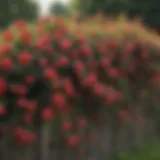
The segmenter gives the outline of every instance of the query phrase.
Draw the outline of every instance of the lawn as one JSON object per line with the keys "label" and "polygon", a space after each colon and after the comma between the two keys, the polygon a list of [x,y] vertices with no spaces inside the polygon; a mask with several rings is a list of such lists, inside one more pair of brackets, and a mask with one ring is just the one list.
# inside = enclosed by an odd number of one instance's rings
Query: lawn
{"label": "lawn", "polygon": [[149,143],[137,148],[134,148],[130,150],[127,152],[123,152],[119,154],[119,155],[113,158],[108,158],[105,160],[160,160],[160,140],[154,140],[153,142]]}
{"label": "lawn", "polygon": [[158,140],[157,140],[153,141],[153,142],[140,147],[141,148],[135,148],[125,153],[121,153],[118,158],[118,160],[160,160],[160,141]]}

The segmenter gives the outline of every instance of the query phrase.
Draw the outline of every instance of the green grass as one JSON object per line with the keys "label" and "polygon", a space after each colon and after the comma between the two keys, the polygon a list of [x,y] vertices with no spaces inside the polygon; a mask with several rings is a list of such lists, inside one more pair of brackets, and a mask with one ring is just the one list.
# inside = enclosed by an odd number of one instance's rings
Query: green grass
{"label": "green grass", "polygon": [[123,152],[121,153],[117,156],[110,158],[106,158],[106,160],[160,160],[160,141],[158,140],[156,140],[151,143],[145,145],[138,148],[134,148],[130,150],[127,152]]}

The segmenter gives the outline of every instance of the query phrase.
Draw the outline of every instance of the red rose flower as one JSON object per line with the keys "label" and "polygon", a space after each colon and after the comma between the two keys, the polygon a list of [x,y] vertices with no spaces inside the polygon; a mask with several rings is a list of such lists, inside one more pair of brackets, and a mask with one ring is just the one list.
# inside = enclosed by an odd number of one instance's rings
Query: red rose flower
{"label": "red rose flower", "polygon": [[119,112],[119,118],[123,120],[124,119],[128,116],[128,115],[127,111],[123,110]]}
{"label": "red rose flower", "polygon": [[28,131],[25,130],[20,127],[16,127],[14,131],[14,134],[16,139],[19,144],[31,143],[35,141],[36,139],[36,134],[32,132]]}
{"label": "red rose flower", "polygon": [[27,109],[32,113],[35,112],[38,106],[36,101],[29,101],[27,105]]}
{"label": "red rose flower", "polygon": [[6,108],[4,106],[0,106],[0,116],[1,116],[5,115],[6,111]]}
{"label": "red rose flower", "polygon": [[118,46],[118,42],[113,40],[113,41],[110,42],[111,49],[112,48],[117,48]]}
{"label": "red rose flower", "polygon": [[20,33],[20,38],[25,44],[29,44],[30,43],[32,39],[31,34],[27,31],[25,30]]}
{"label": "red rose flower", "polygon": [[3,59],[0,63],[1,68],[6,71],[10,71],[11,70],[13,66],[12,67],[13,63],[12,65],[12,60],[8,58],[4,58],[6,59]]}
{"label": "red rose flower", "polygon": [[5,93],[6,89],[6,81],[4,79],[0,77],[0,95],[3,95]]}
{"label": "red rose flower", "polygon": [[76,40],[81,43],[84,43],[85,41],[85,37],[82,35],[77,35]]}
{"label": "red rose flower", "polygon": [[53,112],[52,108],[49,107],[45,108],[42,112],[42,118],[45,120],[52,120],[54,115]]}
{"label": "red rose flower", "polygon": [[102,95],[104,91],[104,86],[100,84],[96,83],[98,84],[96,84],[93,86],[93,90],[94,94],[98,96],[102,96]]}
{"label": "red rose flower", "polygon": [[89,76],[84,79],[83,84],[85,86],[90,86],[94,85],[97,79],[95,74],[90,74]]}
{"label": "red rose flower", "polygon": [[48,63],[48,60],[45,58],[41,58],[39,61],[39,65],[43,68],[47,67]]}
{"label": "red rose flower", "polygon": [[64,86],[63,86],[65,91],[68,96],[73,96],[75,94],[73,86],[70,80],[65,80],[64,82]]}
{"label": "red rose flower", "polygon": [[64,130],[70,130],[72,126],[72,123],[69,121],[64,121],[62,125],[62,130],[66,131]]}
{"label": "red rose flower", "polygon": [[72,46],[71,42],[67,39],[65,39],[61,41],[60,44],[60,49],[64,51],[68,51],[71,47]]}
{"label": "red rose flower", "polygon": [[23,20],[18,20],[15,22],[15,26],[19,28],[17,29],[25,29],[26,25],[25,21]]}
{"label": "red rose flower", "polygon": [[31,124],[31,123],[33,119],[33,115],[30,113],[25,113],[23,119],[26,124]]}
{"label": "red rose flower", "polygon": [[18,59],[20,64],[25,65],[30,63],[33,59],[33,57],[30,52],[26,51],[24,51],[20,53]]}
{"label": "red rose flower", "polygon": [[17,106],[21,108],[26,108],[26,107],[28,103],[28,102],[25,98],[21,98],[17,100]]}
{"label": "red rose flower", "polygon": [[74,68],[77,73],[81,72],[84,68],[84,64],[80,61],[76,61],[74,64]]}
{"label": "red rose flower", "polygon": [[11,41],[13,38],[13,34],[8,30],[7,30],[3,32],[3,36],[4,40],[9,41]]}
{"label": "red rose flower", "polygon": [[44,70],[44,77],[48,79],[55,79],[57,76],[56,71],[51,68],[48,68]]}
{"label": "red rose flower", "polygon": [[26,78],[24,79],[26,84],[31,85],[36,81],[36,78],[32,75],[28,75],[24,77]]}
{"label": "red rose flower", "polygon": [[106,69],[110,67],[110,63],[109,59],[103,59],[100,63],[103,68]]}
{"label": "red rose flower", "polygon": [[50,37],[49,36],[45,36],[38,42],[37,47],[38,49],[44,51],[48,45],[50,41]]}
{"label": "red rose flower", "polygon": [[57,63],[59,67],[63,67],[67,65],[68,65],[69,61],[67,57],[66,56],[62,56],[58,59]]}
{"label": "red rose flower", "polygon": [[108,74],[109,77],[113,78],[117,78],[119,74],[118,70],[114,68],[110,68]]}
{"label": "red rose flower", "polygon": [[31,132],[27,132],[25,133],[26,139],[26,143],[30,143],[29,144],[34,142],[36,139],[37,138],[35,133]]}
{"label": "red rose flower", "polygon": [[8,43],[6,43],[1,46],[0,47],[0,53],[4,54],[8,54],[11,53],[12,49],[12,46]]}
{"label": "red rose flower", "polygon": [[53,95],[51,100],[53,104],[54,104],[59,108],[61,109],[65,107],[66,101],[65,96],[64,95],[60,93],[57,93]]}
{"label": "red rose flower", "polygon": [[76,146],[78,144],[79,140],[80,139],[76,136],[69,136],[67,140],[67,145],[70,147]]}
{"label": "red rose flower", "polygon": [[83,45],[80,50],[82,55],[86,57],[87,58],[89,58],[91,55],[92,54],[91,49],[89,46],[85,45]]}
{"label": "red rose flower", "polygon": [[23,96],[25,96],[27,93],[27,89],[25,85],[17,85],[18,88],[16,90],[16,94]]}

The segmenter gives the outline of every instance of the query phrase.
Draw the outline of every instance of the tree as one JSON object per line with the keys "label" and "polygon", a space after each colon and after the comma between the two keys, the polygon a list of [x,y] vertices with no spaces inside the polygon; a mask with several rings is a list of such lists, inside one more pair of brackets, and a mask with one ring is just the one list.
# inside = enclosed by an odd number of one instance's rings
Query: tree
{"label": "tree", "polygon": [[0,3],[0,27],[3,28],[7,26],[15,20],[17,19],[32,20],[36,18],[37,18],[38,14],[38,9],[37,5],[34,1],[28,0],[1,0]]}
{"label": "tree", "polygon": [[140,17],[144,22],[146,24],[149,26],[156,28],[160,30],[160,23],[159,19],[160,13],[160,9],[159,4],[160,6],[160,1],[158,0],[114,0],[71,0],[70,6],[71,8],[74,12],[77,11],[82,15],[87,16],[92,15],[98,12],[99,10],[103,12],[104,14],[114,16],[118,15],[121,13],[125,13],[130,18]]}
{"label": "tree", "polygon": [[101,1],[93,0],[71,0],[70,6],[72,11],[77,11],[83,15],[88,16],[88,15],[92,15],[97,13],[97,11],[101,10],[104,14],[111,15],[117,15],[122,12],[127,12],[129,0],[99,0]]}
{"label": "tree", "polygon": [[8,24],[11,20],[12,19],[11,15],[10,6],[9,0],[1,0],[0,3],[0,27],[5,27],[7,24],[8,26]]}
{"label": "tree", "polygon": [[14,19],[20,18],[21,20],[21,18],[27,20],[32,20],[38,17],[38,7],[35,1],[31,0],[33,1],[29,0],[13,0],[11,1],[15,1],[14,6],[11,5],[11,7],[14,7],[14,11],[15,10],[13,17],[14,15]]}
{"label": "tree", "polygon": [[68,6],[62,3],[62,2],[57,1],[53,3],[50,8],[50,14],[56,15],[59,16],[68,16],[69,14]]}
{"label": "tree", "polygon": [[131,18],[137,17],[138,16],[142,18],[143,22],[149,26],[154,28],[160,30],[160,23],[159,19],[160,13],[160,7],[159,9],[160,1],[158,0],[147,0],[149,1],[143,0],[132,0],[130,4],[131,4],[128,11],[128,16]]}

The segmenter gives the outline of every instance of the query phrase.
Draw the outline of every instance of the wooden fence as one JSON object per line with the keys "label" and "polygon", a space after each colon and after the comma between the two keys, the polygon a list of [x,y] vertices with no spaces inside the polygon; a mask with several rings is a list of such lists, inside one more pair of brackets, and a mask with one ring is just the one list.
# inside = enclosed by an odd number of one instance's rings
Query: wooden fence
{"label": "wooden fence", "polygon": [[90,141],[83,145],[83,149],[87,151],[80,156],[76,155],[68,148],[64,146],[59,146],[56,143],[56,137],[54,140],[54,134],[51,135],[46,126],[42,127],[38,132],[38,139],[36,143],[32,145],[25,148],[17,148],[12,142],[9,135],[5,135],[1,138],[0,145],[0,160],[78,160],[76,159],[83,160],[104,160],[107,155],[115,154],[119,152],[126,151],[133,146],[137,145],[138,146],[157,137],[156,127],[157,127],[153,117],[151,118],[146,118],[141,121],[135,121],[129,125],[125,122],[121,123],[117,123],[117,126],[114,126],[111,119],[108,118],[107,123],[102,125],[99,127],[92,128],[92,132],[94,133],[95,137]]}

